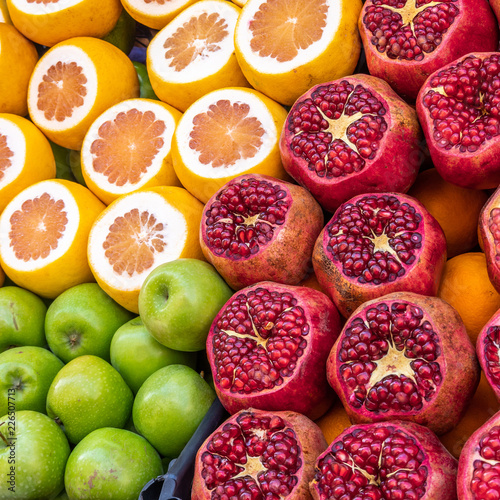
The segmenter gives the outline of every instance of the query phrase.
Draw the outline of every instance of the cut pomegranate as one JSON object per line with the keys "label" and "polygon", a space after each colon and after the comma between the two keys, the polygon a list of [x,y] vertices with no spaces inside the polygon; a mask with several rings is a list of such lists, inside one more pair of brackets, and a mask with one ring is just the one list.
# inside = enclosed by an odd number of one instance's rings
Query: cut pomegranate
{"label": "cut pomegranate", "polygon": [[362,304],[350,317],[332,349],[327,362],[327,379],[339,396],[352,422],[363,423],[397,419],[412,421],[428,427],[439,435],[455,427],[463,415],[478,385],[480,373],[474,347],[469,338],[464,324],[457,311],[440,298],[424,296],[407,292],[396,292]]}
{"label": "cut pomegranate", "polygon": [[451,456],[438,439],[428,428],[413,423],[401,421],[395,421],[376,424],[355,425],[348,428],[330,444],[327,450],[320,455],[316,462],[314,479],[309,485],[314,500],[328,500],[332,499],[347,500],[453,500],[457,499],[456,490],[457,460]]}
{"label": "cut pomegranate", "polygon": [[326,449],[327,444],[319,427],[312,421],[303,415],[293,412],[267,412],[248,408],[234,415],[227,420],[207,438],[197,453],[191,500],[260,500],[311,499],[308,484],[313,477],[315,459]]}
{"label": "cut pomegranate", "polygon": [[447,181],[466,188],[483,189],[496,188],[500,183],[500,92],[500,52],[492,53],[470,54],[438,70],[429,77],[422,88],[417,100],[417,110],[427,141],[432,160],[441,177]]}
{"label": "cut pomegranate", "polygon": [[229,182],[216,192],[205,206],[200,228],[200,242],[205,257],[218,271],[232,288],[237,290],[261,281],[271,281],[293,285],[297,285],[311,269],[311,257],[315,242],[324,225],[324,219],[322,209],[309,192],[302,187],[264,175],[251,174],[237,177]]}
{"label": "cut pomegranate", "polygon": [[491,500],[500,498],[500,412],[497,412],[484,424],[472,434],[465,444],[459,459],[457,484],[458,500]]}
{"label": "cut pomegranate", "polygon": [[496,290],[500,293],[500,188],[497,188],[488,200],[481,211],[479,218],[479,233],[481,237],[485,254],[489,279]]}
{"label": "cut pomegranate", "polygon": [[335,306],[325,294],[311,288],[287,285],[270,282],[262,282],[236,292],[223,307],[213,321],[207,340],[207,356],[212,370],[216,392],[221,402],[230,414],[249,407],[274,411],[289,410],[302,413],[313,419],[317,418],[327,410],[335,396],[326,379],[326,359],[341,329],[340,316]]}
{"label": "cut pomegranate", "polygon": [[498,32],[498,23],[489,5],[487,0],[366,0],[359,19],[359,28],[370,74],[387,81],[398,94],[409,100],[415,100],[420,89],[429,75],[445,65],[470,52],[487,52],[497,50],[499,37]]}
{"label": "cut pomegranate", "polygon": [[341,313],[346,318],[363,302],[397,291],[407,291],[428,295],[436,295],[446,256],[446,242],[444,234],[439,224],[420,202],[408,195],[392,193],[372,193],[355,197],[340,206],[317,239],[313,253],[313,266],[320,285],[331,297]]}
{"label": "cut pomegranate", "polygon": [[406,192],[414,181],[425,156],[422,149],[423,138],[415,110],[408,105],[383,81],[372,76],[360,74],[332,82],[316,85],[298,99],[292,107],[284,124],[280,139],[280,150],[285,170],[300,184],[308,189],[325,210],[332,212],[342,203],[356,195],[369,192]]}

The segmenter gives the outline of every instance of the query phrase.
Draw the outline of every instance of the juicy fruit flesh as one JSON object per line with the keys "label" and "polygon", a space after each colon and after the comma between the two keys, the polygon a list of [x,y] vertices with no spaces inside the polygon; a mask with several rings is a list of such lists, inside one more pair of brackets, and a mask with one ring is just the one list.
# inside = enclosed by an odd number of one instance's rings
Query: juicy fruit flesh
{"label": "juicy fruit flesh", "polygon": [[329,179],[343,177],[362,170],[367,162],[375,157],[387,128],[387,124],[384,118],[387,109],[369,90],[359,84],[355,86],[344,79],[340,82],[318,87],[309,98],[295,105],[288,119],[288,129],[294,134],[291,144],[292,154],[307,161],[309,170],[315,172],[317,176]]}
{"label": "juicy fruit flesh", "polygon": [[384,194],[379,196],[371,195],[359,199],[353,203],[346,203],[338,210],[326,227],[326,231],[328,239],[326,247],[331,259],[342,266],[342,273],[347,277],[360,283],[368,283],[376,285],[387,282],[392,282],[405,275],[407,269],[415,264],[421,251],[423,236],[419,231],[422,217],[410,203],[403,203],[396,197]]}
{"label": "juicy fruit flesh", "polygon": [[368,499],[372,500],[395,499],[417,500],[425,495],[429,471],[425,463],[427,458],[415,438],[403,431],[391,426],[385,427],[373,427],[368,430],[356,429],[331,445],[330,450],[317,464],[315,479],[321,500],[334,499]]}
{"label": "juicy fruit flesh", "polygon": [[7,143],[7,136],[0,134],[0,184],[5,176],[7,171],[12,164],[11,158],[14,156],[14,152],[10,149]]}
{"label": "juicy fruit flesh", "polygon": [[208,246],[214,254],[237,260],[247,258],[256,254],[275,237],[275,231],[285,222],[290,203],[287,192],[278,185],[266,180],[250,179],[242,179],[241,181],[225,188],[218,194],[216,199],[205,212],[206,236]]}
{"label": "juicy fruit flesh", "polygon": [[479,442],[479,457],[473,463],[473,472],[470,485],[475,500],[488,500],[500,498],[500,427],[496,426],[489,430],[487,434],[482,437]]}
{"label": "juicy fruit flesh", "polygon": [[441,354],[440,342],[424,312],[420,307],[406,302],[396,302],[388,304],[383,302],[367,310],[364,318],[360,315],[353,318],[342,335],[338,357],[341,364],[339,370],[340,376],[343,381],[349,403],[355,408],[365,407],[368,411],[379,412],[395,411],[401,413],[412,413],[421,409],[424,403],[431,400],[443,379],[439,363]]}
{"label": "juicy fruit flesh", "polygon": [[488,377],[496,386],[498,388],[500,388],[500,326],[490,326],[487,331],[484,343],[484,354],[486,363],[485,370]]}
{"label": "juicy fruit flesh", "polygon": [[447,32],[459,14],[458,0],[445,0],[441,1],[423,0],[369,0],[369,4],[366,8],[363,18],[363,24],[372,35],[370,40],[380,53],[385,53],[389,59],[423,61],[426,54],[431,53],[438,48]]}
{"label": "juicy fruit flesh", "polygon": [[430,89],[427,89],[423,98],[423,104],[433,122],[432,133],[437,146],[445,150],[455,150],[461,153],[474,153],[500,134],[500,97],[497,90],[500,84],[500,55],[494,54],[483,59],[476,56],[469,56],[455,64],[436,73],[430,81]]}
{"label": "juicy fruit flesh", "polygon": [[286,378],[290,377],[295,370],[299,359],[307,347],[307,338],[309,327],[304,311],[292,294],[266,290],[260,287],[246,293],[242,292],[232,298],[224,312],[215,325],[212,347],[214,356],[216,382],[225,390],[229,390],[233,393],[246,394],[256,393],[282,385]]}
{"label": "juicy fruit flesh", "polygon": [[213,500],[227,498],[279,500],[292,493],[298,482],[297,474],[303,463],[301,447],[294,430],[287,426],[280,416],[256,416],[243,411],[234,422],[226,423],[221,430],[215,432],[207,445],[207,450],[202,454],[201,459],[203,465],[201,474]]}

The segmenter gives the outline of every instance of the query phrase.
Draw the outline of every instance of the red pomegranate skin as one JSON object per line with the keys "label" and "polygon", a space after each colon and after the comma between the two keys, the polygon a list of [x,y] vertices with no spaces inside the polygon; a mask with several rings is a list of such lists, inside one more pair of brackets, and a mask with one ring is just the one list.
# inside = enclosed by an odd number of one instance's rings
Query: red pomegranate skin
{"label": "red pomegranate skin", "polygon": [[366,0],[358,24],[370,74],[387,81],[398,94],[410,102],[414,102],[420,89],[429,75],[440,68],[470,52],[487,52],[497,50],[499,38],[498,23],[487,0]]}
{"label": "red pomegranate skin", "polygon": [[500,183],[500,130],[498,85],[500,85],[500,52],[488,53],[472,53],[452,62],[430,75],[418,95],[416,107],[433,163],[444,180],[466,188],[481,189],[497,188]]}
{"label": "red pomegranate skin", "polygon": [[353,425],[341,433],[317,459],[314,478],[310,483],[310,490],[314,500],[342,499],[399,500],[456,500],[457,461],[444,447],[433,432],[424,426],[404,421],[393,421],[374,424]]}
{"label": "red pomegranate skin", "polygon": [[323,211],[311,194],[303,187],[265,175],[248,174],[236,177],[215,193],[205,206],[200,227],[200,243],[205,258],[212,264],[231,287],[237,290],[261,281],[271,281],[293,285],[298,285],[312,268],[311,260],[314,244],[324,225]]}
{"label": "red pomegranate skin", "polygon": [[465,444],[459,458],[457,478],[458,500],[486,500],[500,498],[500,412],[496,412],[491,418],[472,434]]}
{"label": "red pomegranate skin", "polygon": [[500,188],[497,188],[492,194],[480,212],[479,221],[479,231],[483,244],[484,252],[486,260],[488,276],[495,289],[500,293]]}
{"label": "red pomegranate skin", "polygon": [[442,434],[454,428],[462,417],[479,383],[480,371],[474,347],[469,338],[463,322],[457,311],[442,299],[406,292],[396,292],[362,304],[349,318],[331,351],[327,363],[327,378],[341,400],[351,421],[355,423],[368,423],[389,420],[408,420],[428,427],[437,434]]}
{"label": "red pomegranate skin", "polygon": [[283,126],[280,138],[280,151],[284,168],[299,184],[307,188],[326,211],[333,212],[344,202],[356,195],[369,192],[406,192],[414,182],[424,158],[423,137],[415,110],[404,102],[383,80],[369,75],[360,74],[314,86],[294,103]]}
{"label": "red pomegranate skin", "polygon": [[500,0],[490,0],[490,5],[498,21],[499,19],[500,21]]}
{"label": "red pomegranate skin", "polygon": [[336,305],[342,315],[347,319],[361,303],[397,291],[406,291],[432,296],[436,295],[446,258],[446,240],[441,226],[420,202],[414,198],[400,193],[370,193],[354,197],[340,206],[318,236],[313,253],[313,266],[319,283]]}
{"label": "red pomegranate skin", "polygon": [[314,464],[317,457],[328,447],[320,428],[311,420],[301,414],[289,411],[268,412],[250,408],[239,412],[228,419],[207,438],[196,454],[191,500],[213,500],[235,498],[241,499],[292,500],[306,500],[311,498],[308,485],[314,474]]}
{"label": "red pomegranate skin", "polygon": [[336,396],[326,380],[326,360],[333,345],[341,330],[340,314],[326,294],[312,288],[280,284],[272,282],[261,282],[236,292],[222,308],[214,319],[207,338],[207,356],[212,372],[216,392],[223,406],[231,414],[250,407],[272,411],[288,410],[302,413],[312,419],[319,418],[328,408]]}

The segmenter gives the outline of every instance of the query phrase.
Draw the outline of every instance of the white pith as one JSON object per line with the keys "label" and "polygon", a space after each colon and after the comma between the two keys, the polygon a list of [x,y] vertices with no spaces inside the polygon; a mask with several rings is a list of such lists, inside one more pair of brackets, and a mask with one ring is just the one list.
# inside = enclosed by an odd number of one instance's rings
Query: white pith
{"label": "white pith", "polygon": [[181,8],[187,4],[189,0],[168,0],[162,5],[155,2],[147,3],[143,0],[122,0],[122,4],[129,7],[131,10],[139,12],[149,17],[161,16],[166,15],[177,10]]}
{"label": "white pith", "polygon": [[[53,131],[62,131],[73,127],[83,120],[87,116],[95,101],[97,94],[97,87],[98,85],[97,74],[94,64],[85,51],[76,46],[65,44],[65,45],[54,48],[41,57],[36,66],[31,77],[28,89],[28,104],[30,109],[31,117],[41,128]],[[47,71],[54,65],[56,65],[59,61],[63,63],[75,63],[83,69],[83,73],[87,80],[85,86],[87,93],[83,98],[84,102],[81,106],[74,108],[72,115],[59,122],[55,118],[50,120],[46,119],[43,111],[38,109],[38,87]]]}
{"label": "white pith", "polygon": [[26,139],[21,129],[13,122],[4,118],[0,118],[0,135],[4,135],[6,138],[6,144],[13,154],[9,159],[11,164],[7,169],[3,171],[3,175],[0,179],[0,190],[15,180],[20,174],[25,166],[26,158]]}
{"label": "white pith", "polygon": [[[33,271],[42,268],[58,259],[66,253],[73,242],[80,223],[80,211],[78,205],[70,191],[63,185],[55,180],[45,180],[37,183],[27,188],[20,193],[9,203],[0,216],[0,254],[7,265],[14,268],[18,271]],[[24,202],[38,197],[47,192],[53,200],[63,200],[64,204],[64,210],[67,215],[67,221],[64,232],[58,241],[56,248],[52,249],[49,255],[45,258],[41,258],[25,261],[17,258],[10,244],[11,217],[16,211],[20,210]]]}
{"label": "white pith", "polygon": [[[143,186],[160,171],[164,160],[170,152],[171,148],[172,139],[176,124],[173,115],[162,105],[148,100],[140,99],[131,99],[123,101],[105,111],[93,122],[86,135],[81,150],[82,160],[82,170],[102,189],[111,193],[120,195],[140,188]],[[108,181],[108,177],[102,173],[96,172],[92,166],[93,160],[96,156],[90,152],[92,144],[94,141],[100,138],[98,131],[100,126],[107,121],[113,121],[120,112],[126,112],[132,109],[136,109],[142,112],[151,111],[155,114],[156,120],[162,120],[165,124],[166,128],[161,137],[165,142],[158,152],[146,172],[142,174],[139,182],[133,184],[127,181],[122,187]]]}
{"label": "white pith", "polygon": [[29,4],[27,0],[11,0],[11,4],[16,8],[22,12],[28,14],[33,15],[37,15],[41,16],[58,12],[82,3],[86,3],[86,0],[60,0],[55,3],[46,3],[48,4],[34,2]]}
{"label": "white pith", "polygon": [[[155,36],[148,47],[148,68],[161,79],[173,83],[186,83],[196,81],[218,72],[228,61],[234,51],[234,31],[239,12],[237,8],[228,2],[202,0],[188,7]],[[175,34],[177,30],[194,18],[198,18],[204,13],[210,14],[216,13],[226,21],[228,35],[218,44],[219,50],[213,52],[205,51],[186,67],[178,71],[170,66],[172,58],[166,59],[164,43]]]}
{"label": "white pith", "polygon": [[[92,271],[111,287],[125,291],[139,290],[144,280],[154,267],[178,258],[184,248],[187,236],[187,224],[183,214],[160,194],[147,190],[142,192],[138,192],[127,195],[115,202],[104,211],[91,229],[88,244],[88,253],[89,263]],[[146,211],[155,216],[158,222],[164,222],[164,228],[162,233],[167,244],[164,250],[160,253],[154,253],[154,264],[143,272],[132,275],[116,273],[106,257],[103,245],[109,232],[109,228],[117,217],[122,216],[136,208],[141,212]]]}
{"label": "white pith", "polygon": [[308,46],[306,49],[299,49],[296,57],[290,61],[280,62],[275,58],[268,56],[263,57],[253,51],[251,47],[252,33],[250,28],[250,24],[255,15],[259,10],[262,4],[266,3],[270,0],[251,0],[245,4],[240,16],[238,22],[235,32],[235,42],[248,64],[263,73],[272,74],[278,74],[291,71],[311,61],[326,50],[335,37],[341,21],[342,0],[329,0],[328,5],[328,12],[326,18],[326,24],[323,31],[323,36],[317,41]]}
{"label": "white pith", "polygon": [[[234,88],[230,89],[226,88],[208,93],[190,106],[183,115],[178,123],[175,135],[178,144],[179,152],[183,159],[184,164],[188,166],[193,173],[203,177],[215,179],[238,175],[245,172],[250,168],[262,162],[270,153],[277,143],[278,137],[278,131],[272,115],[264,102],[256,95],[247,91]],[[190,134],[193,129],[193,120],[197,115],[206,113],[212,104],[216,104],[220,100],[227,100],[233,103],[248,104],[250,108],[249,116],[257,118],[265,132],[261,139],[263,143],[254,157],[247,159],[239,159],[232,165],[215,168],[210,165],[202,164],[199,160],[199,152],[191,149],[189,145],[190,139]]]}

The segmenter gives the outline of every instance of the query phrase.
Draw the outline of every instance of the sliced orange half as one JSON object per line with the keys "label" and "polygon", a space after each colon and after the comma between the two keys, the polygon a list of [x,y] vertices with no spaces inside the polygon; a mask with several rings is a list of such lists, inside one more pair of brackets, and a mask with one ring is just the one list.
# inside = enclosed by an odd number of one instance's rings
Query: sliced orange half
{"label": "sliced orange half", "polygon": [[27,188],[20,193],[9,203],[0,216],[0,264],[7,275],[16,284],[46,298],[54,298],[67,289],[80,283],[94,281],[87,259],[86,253],[88,236],[91,226],[97,216],[106,206],[86,188],[77,183],[60,179],[53,179],[39,182]]}
{"label": "sliced orange half", "polygon": [[187,8],[156,35],[148,46],[147,55],[147,67],[152,86],[157,96],[162,100],[184,111],[196,100],[211,91],[225,87],[250,86],[245,78],[237,61],[234,51],[234,30],[240,11],[235,5],[224,0],[202,0]]}
{"label": "sliced orange half", "polygon": [[173,18],[187,7],[198,0],[122,0],[123,6],[130,15],[138,22],[150,28],[160,30],[168,24]]}
{"label": "sliced orange half", "polygon": [[242,7],[246,4],[247,0],[232,0],[237,6]]}
{"label": "sliced orange half", "polygon": [[252,86],[284,105],[292,105],[298,97],[316,84],[337,79],[353,73],[359,59],[361,44],[357,23],[362,6],[362,0],[248,0],[243,7],[236,26],[235,35],[236,55],[244,74]]}
{"label": "sliced orange half", "polygon": [[278,145],[279,135],[287,114],[284,107],[254,89],[242,88],[223,88],[209,93],[193,103],[182,116],[175,131],[172,148],[173,165],[178,177],[185,188],[205,204],[217,190],[230,180],[239,175],[249,173],[265,174],[282,179],[288,178],[282,165]]}
{"label": "sliced orange half", "polygon": [[92,122],[103,112],[111,106],[125,99],[139,97],[139,84],[136,71],[131,61],[120,49],[105,41],[90,37],[77,37],[57,44],[45,53],[38,62],[33,72],[28,89],[28,106],[31,118],[47,137],[57,144],[70,149],[80,150],[85,135]]}
{"label": "sliced orange half", "polygon": [[119,0],[6,0],[12,22],[20,32],[34,42],[50,47],[62,41],[73,37],[88,36],[100,38],[107,34],[115,25],[122,11],[122,6]]}
{"label": "sliced orange half", "polygon": [[27,100],[27,94],[29,81],[38,59],[38,54],[34,44],[26,38],[13,26],[4,22],[0,22],[0,112],[5,113],[13,113],[24,117],[28,113]]}
{"label": "sliced orange half", "polygon": [[4,210],[5,206],[18,194],[23,190],[33,184],[40,181],[56,177],[56,164],[50,143],[40,130],[30,121],[22,117],[11,114],[0,114],[0,213]]}
{"label": "sliced orange half", "polygon": [[172,166],[171,153],[171,144],[174,131],[181,114],[178,110],[160,101],[138,98],[123,101],[108,109],[95,120],[86,135],[81,150],[81,161],[82,173],[87,187],[107,205],[121,195],[135,191],[141,188],[162,185],[181,185]]}
{"label": "sliced orange half", "polygon": [[138,315],[138,298],[141,285],[148,274],[160,264],[179,258],[194,258],[203,259],[198,237],[203,205],[184,189],[180,187],[161,186],[143,189],[122,196],[110,204],[97,218],[90,232],[88,244],[88,260],[96,280],[103,290],[117,302]]}

